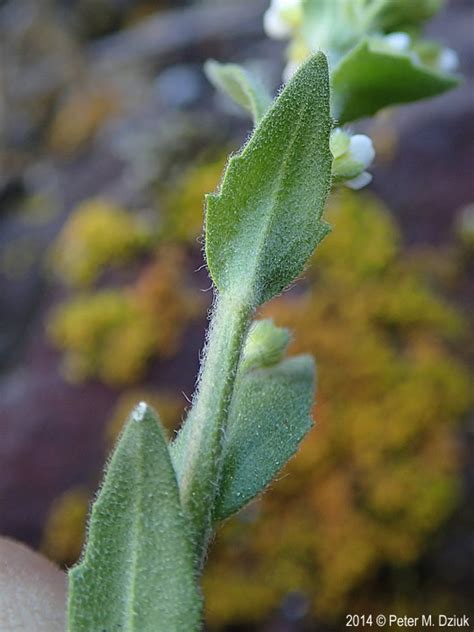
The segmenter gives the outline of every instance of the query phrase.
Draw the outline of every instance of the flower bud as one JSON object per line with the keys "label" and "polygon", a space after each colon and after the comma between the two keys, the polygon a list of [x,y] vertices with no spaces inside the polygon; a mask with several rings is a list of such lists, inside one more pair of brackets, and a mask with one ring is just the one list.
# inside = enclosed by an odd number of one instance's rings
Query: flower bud
{"label": "flower bud", "polygon": [[374,160],[375,152],[371,139],[367,136],[362,134],[356,134],[352,136],[340,128],[336,128],[331,134],[330,143],[330,147],[333,157],[332,175],[336,181],[341,181],[348,187],[354,189],[359,189],[367,185],[372,179],[371,174],[366,170]]}
{"label": "flower bud", "polygon": [[263,23],[266,34],[273,39],[285,39],[290,37],[294,29],[300,24],[302,17],[301,0],[272,0],[270,6],[264,14]]}
{"label": "flower bud", "polygon": [[393,51],[400,52],[404,52],[408,50],[411,43],[411,39],[408,33],[402,32],[394,32],[384,37],[384,43],[390,47]]}
{"label": "flower bud", "polygon": [[278,363],[284,356],[285,352],[290,340],[290,332],[286,329],[275,326],[271,319],[265,319],[254,322],[251,328],[246,341],[242,363],[242,368],[246,370],[253,368],[258,368],[272,366]]}

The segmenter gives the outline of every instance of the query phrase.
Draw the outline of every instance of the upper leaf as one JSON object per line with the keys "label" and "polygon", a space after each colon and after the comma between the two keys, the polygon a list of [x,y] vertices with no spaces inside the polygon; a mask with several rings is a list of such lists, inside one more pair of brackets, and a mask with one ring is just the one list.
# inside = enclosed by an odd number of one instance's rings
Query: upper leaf
{"label": "upper leaf", "polygon": [[321,218],[330,186],[332,157],[329,148],[331,121],[329,111],[329,82],[326,58],[321,52],[309,59],[290,81],[264,117],[241,153],[231,158],[226,170],[220,191],[207,197],[206,232],[206,253],[208,266],[213,280],[219,290],[233,294],[236,298],[257,306],[280,292],[300,274],[315,248],[328,231],[328,226]]}
{"label": "upper leaf", "polygon": [[382,1],[378,0],[373,0],[367,6],[365,15],[370,14],[373,28],[379,30],[386,32],[402,30],[406,28],[419,26],[422,23],[430,18],[438,12],[443,4],[443,0],[386,0]]}
{"label": "upper leaf", "polygon": [[223,456],[223,471],[214,513],[215,521],[222,520],[237,511],[264,489],[296,451],[300,442],[312,425],[310,414],[313,401],[314,383],[314,362],[308,355],[288,359],[273,367],[245,371],[238,377],[230,411]]}
{"label": "upper leaf", "polygon": [[395,31],[411,31],[419,29],[421,23],[428,19],[440,9],[443,0],[302,0],[301,5],[303,16],[301,27],[302,38],[310,50],[323,50],[329,52],[330,59],[334,54],[338,57],[357,44],[364,35],[388,33]]}
{"label": "upper leaf", "polygon": [[108,466],[103,486],[93,506],[85,555],[79,564],[70,571],[69,616],[69,632],[76,632],[169,632],[196,631],[200,629],[201,603],[195,581],[194,562],[190,542],[187,536],[187,526],[181,510],[177,485],[166,442],[158,421],[152,410],[144,404],[140,404],[130,419]]}
{"label": "upper leaf", "polygon": [[333,115],[340,124],[373,114],[384,107],[413,101],[438,94],[453,88],[459,83],[455,76],[437,72],[414,61],[409,54],[388,52],[377,48],[376,42],[372,42],[369,38],[365,38],[344,57],[334,69],[331,79],[333,107]]}
{"label": "upper leaf", "polygon": [[271,104],[271,97],[260,82],[246,70],[237,64],[223,64],[213,60],[208,60],[204,66],[205,72],[208,78],[215,87],[229,96],[238,104],[250,113],[255,124],[259,122]]}

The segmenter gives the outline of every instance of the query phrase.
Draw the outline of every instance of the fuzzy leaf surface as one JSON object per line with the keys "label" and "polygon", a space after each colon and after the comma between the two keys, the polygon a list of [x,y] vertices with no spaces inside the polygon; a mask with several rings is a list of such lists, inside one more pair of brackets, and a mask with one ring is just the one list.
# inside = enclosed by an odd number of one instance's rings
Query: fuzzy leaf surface
{"label": "fuzzy leaf surface", "polygon": [[220,63],[214,60],[208,60],[204,66],[206,75],[211,82],[217,89],[226,94],[244,109],[252,115],[254,123],[258,123],[261,119],[269,107],[272,101],[271,97],[260,82],[247,70],[236,64],[226,64]]}
{"label": "fuzzy leaf surface", "polygon": [[329,83],[327,61],[321,52],[309,59],[293,77],[268,111],[241,152],[230,159],[219,192],[207,196],[206,231],[206,257],[211,276],[217,288],[255,307],[279,293],[299,275],[316,247],[329,230],[321,217],[330,187],[332,158],[329,148],[331,121],[329,111]]}
{"label": "fuzzy leaf surface", "polygon": [[141,403],[133,413],[120,439],[107,469],[102,488],[93,506],[88,535],[88,541],[83,559],[70,571],[69,632],[166,632],[199,631],[201,619],[201,601],[195,581],[192,550],[187,535],[187,527],[181,509],[175,475],[169,456],[167,444],[158,420],[151,408]]}
{"label": "fuzzy leaf surface", "polygon": [[334,69],[331,77],[333,105],[333,114],[340,125],[375,113],[384,107],[410,102],[440,94],[458,85],[458,77],[438,72],[415,62],[408,54],[399,54],[378,50],[369,38],[365,38],[344,57]]}
{"label": "fuzzy leaf surface", "polygon": [[287,359],[273,367],[246,371],[238,378],[231,407],[225,444],[222,477],[214,514],[215,521],[224,519],[237,511],[264,489],[297,450],[300,442],[312,426],[311,413],[314,388],[314,362],[310,356],[299,356]]}

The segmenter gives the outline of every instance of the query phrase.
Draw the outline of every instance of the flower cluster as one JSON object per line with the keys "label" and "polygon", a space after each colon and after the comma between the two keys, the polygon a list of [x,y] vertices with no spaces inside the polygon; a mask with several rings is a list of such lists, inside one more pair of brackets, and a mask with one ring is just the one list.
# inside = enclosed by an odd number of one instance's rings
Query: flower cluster
{"label": "flower cluster", "polygon": [[352,136],[341,128],[337,128],[331,133],[330,144],[331,151],[334,159],[332,169],[333,177],[335,181],[343,181],[346,186],[355,190],[365,187],[372,179],[372,175],[366,170],[371,164],[375,156],[375,151],[371,140],[368,136],[361,134],[356,134]]}
{"label": "flower cluster", "polygon": [[296,28],[300,26],[303,17],[301,0],[272,0],[270,6],[264,14],[264,29],[268,36],[274,39],[285,39],[290,37]]}
{"label": "flower cluster", "polygon": [[[326,53],[329,61],[331,72],[335,72],[359,44],[366,43],[370,51],[367,55],[379,56],[380,64],[385,63],[388,55],[405,62],[408,58],[416,69],[431,73],[431,77],[441,77],[455,71],[459,64],[456,52],[420,36],[420,28],[423,22],[437,12],[440,3],[433,0],[421,0],[415,3],[410,0],[382,0],[376,1],[339,0],[335,2],[304,2],[300,0],[272,0],[264,16],[264,30],[270,38],[289,40],[287,51],[287,62],[283,71],[284,82],[288,81],[308,56],[320,49]],[[334,182],[341,183],[353,189],[360,189],[369,183],[373,177],[367,170],[374,158],[374,148],[369,137],[359,134],[353,136],[341,129],[336,129],[331,139],[331,147],[334,157],[333,172]],[[393,101],[379,106],[412,100],[403,94],[392,94]],[[364,62],[349,72],[359,76],[364,70]],[[384,87],[378,84],[374,89],[376,99]],[[340,117],[336,106],[333,113],[335,120]],[[363,93],[369,103],[372,95]],[[365,112],[360,112],[352,118],[359,118]]]}
{"label": "flower cluster", "polygon": [[[303,0],[271,0],[270,6],[264,14],[264,29],[269,38],[276,39],[292,39],[288,51],[288,62],[284,71],[284,80],[288,80],[308,55],[321,48],[334,63],[364,36],[374,37],[380,46],[393,53],[409,54],[415,63],[423,64],[443,73],[451,73],[457,69],[459,62],[456,52],[452,48],[443,47],[432,41],[422,39],[418,36],[419,24],[438,10],[440,4],[427,0],[415,3],[410,0],[386,0],[378,2],[355,3],[351,0],[341,0],[336,3],[314,3],[314,7],[304,5]],[[397,25],[404,25],[409,31],[397,30]]]}

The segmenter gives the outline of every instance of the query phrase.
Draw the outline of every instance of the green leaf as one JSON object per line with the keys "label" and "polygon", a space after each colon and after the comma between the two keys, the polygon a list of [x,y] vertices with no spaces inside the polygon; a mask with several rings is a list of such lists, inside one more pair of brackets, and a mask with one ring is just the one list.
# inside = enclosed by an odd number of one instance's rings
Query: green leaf
{"label": "green leaf", "polygon": [[319,53],[309,59],[290,81],[264,117],[241,153],[230,158],[219,193],[207,196],[206,237],[207,262],[213,280],[218,289],[252,306],[257,306],[280,292],[299,275],[317,245],[329,231],[328,225],[321,218],[330,186],[332,157],[329,148],[331,121],[329,111],[329,86],[327,62],[323,54]]}
{"label": "green leaf", "polygon": [[344,57],[334,69],[331,80],[332,86],[333,114],[340,125],[374,113],[387,106],[410,102],[442,93],[458,85],[458,77],[437,72],[416,62],[407,54],[398,54],[377,49],[376,43],[366,37]]}
{"label": "green leaf", "polygon": [[200,629],[201,613],[201,602],[195,579],[193,554],[179,500],[179,494],[165,439],[157,418],[151,409],[144,404],[140,404],[131,416],[107,469],[103,485],[93,506],[84,558],[70,571],[69,632],[169,632],[196,631]]}
{"label": "green leaf", "polygon": [[312,425],[310,414],[313,401],[314,383],[314,362],[308,355],[288,359],[273,367],[247,371],[238,377],[231,407],[223,455],[224,461],[219,495],[216,502],[214,517],[216,521],[224,519],[238,510],[263,490],[296,451],[300,442]]}
{"label": "green leaf", "polygon": [[252,115],[254,123],[258,123],[270,106],[272,98],[261,83],[249,72],[237,64],[223,64],[213,60],[209,60],[204,64],[204,69],[207,77],[216,88],[226,94]]}
{"label": "green leaf", "polygon": [[365,14],[371,16],[371,21],[372,29],[386,32],[390,32],[402,30],[419,25],[433,16],[440,10],[443,3],[442,0],[381,0],[368,5]]}

